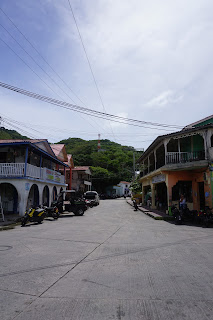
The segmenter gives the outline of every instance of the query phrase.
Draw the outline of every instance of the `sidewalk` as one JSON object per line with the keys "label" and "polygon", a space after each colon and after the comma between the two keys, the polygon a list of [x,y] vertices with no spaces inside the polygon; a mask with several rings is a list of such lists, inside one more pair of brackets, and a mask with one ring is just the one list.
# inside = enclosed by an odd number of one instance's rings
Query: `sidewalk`
{"label": "sidewalk", "polygon": [[11,229],[15,227],[13,226],[16,225],[19,221],[20,223],[20,216],[17,214],[5,214],[4,217],[4,222],[1,217],[0,220],[0,231],[3,230]]}
{"label": "sidewalk", "polygon": [[[138,210],[139,210],[145,214],[156,220],[164,220],[169,221],[173,220],[173,217],[168,215],[165,213],[155,209],[151,209],[145,206],[139,205],[138,206]],[[133,206],[133,204],[132,200],[129,200],[129,199],[125,201],[132,206]]]}

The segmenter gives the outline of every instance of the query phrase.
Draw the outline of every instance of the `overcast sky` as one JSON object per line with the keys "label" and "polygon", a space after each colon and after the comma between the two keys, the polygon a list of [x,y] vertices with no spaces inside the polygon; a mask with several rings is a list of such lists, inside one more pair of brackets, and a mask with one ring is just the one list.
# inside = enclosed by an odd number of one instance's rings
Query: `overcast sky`
{"label": "overcast sky", "polygon": [[[73,10],[104,105],[101,103],[69,5],[68,0],[9,0],[0,0],[0,7],[64,81],[63,83],[18,31],[0,9],[0,81],[44,95],[104,112],[135,119],[183,126],[213,114],[212,102],[213,98],[212,84],[213,80],[213,0],[207,0],[89,0],[70,0]],[[62,109],[0,88],[0,115],[19,122],[13,124],[3,123],[4,127],[17,129],[23,121],[22,132],[36,138],[46,138],[53,143],[69,137],[78,137],[89,140],[97,138],[99,132],[102,139],[109,139],[122,144],[146,149],[157,136],[171,131],[135,127],[93,118],[75,112]],[[68,89],[64,82],[73,90]],[[7,31],[15,38],[10,36]],[[59,88],[56,83],[64,90]]]}

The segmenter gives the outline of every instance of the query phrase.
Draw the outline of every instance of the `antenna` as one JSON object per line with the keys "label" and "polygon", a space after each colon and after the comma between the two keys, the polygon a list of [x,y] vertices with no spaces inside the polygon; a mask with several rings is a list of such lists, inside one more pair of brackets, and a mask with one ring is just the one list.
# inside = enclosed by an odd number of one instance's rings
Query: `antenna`
{"label": "antenna", "polygon": [[100,134],[98,134],[98,151],[100,151],[101,147],[100,138]]}

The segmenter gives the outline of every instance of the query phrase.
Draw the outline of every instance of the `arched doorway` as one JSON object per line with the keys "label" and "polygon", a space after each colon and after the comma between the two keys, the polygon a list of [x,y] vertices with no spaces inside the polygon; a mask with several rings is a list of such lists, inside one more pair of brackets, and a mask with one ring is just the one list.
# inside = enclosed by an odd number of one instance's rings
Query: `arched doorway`
{"label": "arched doorway", "polygon": [[43,190],[42,200],[42,204],[46,204],[44,205],[49,206],[49,189],[47,185],[46,185]]}
{"label": "arched doorway", "polygon": [[55,201],[57,200],[57,190],[55,186],[53,187],[52,200]]}
{"label": "arched doorway", "polygon": [[38,186],[35,184],[33,184],[29,192],[27,204],[27,208],[29,208],[33,206],[37,207],[39,204],[39,193]]}
{"label": "arched doorway", "polygon": [[2,205],[5,214],[6,213],[12,213],[17,214],[18,210],[18,193],[16,189],[12,184],[8,183],[3,183],[1,184],[0,185],[0,193]]}

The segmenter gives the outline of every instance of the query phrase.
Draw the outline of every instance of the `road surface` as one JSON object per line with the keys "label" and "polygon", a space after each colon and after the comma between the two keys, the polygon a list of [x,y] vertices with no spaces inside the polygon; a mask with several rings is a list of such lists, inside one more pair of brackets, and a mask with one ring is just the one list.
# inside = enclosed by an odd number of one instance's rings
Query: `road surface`
{"label": "road surface", "polygon": [[204,228],[193,226],[180,226],[164,221],[157,221],[138,211],[136,212],[122,199],[100,201],[100,205],[86,211],[84,216],[80,217],[65,215],[57,221],[47,220],[41,225],[31,224],[25,227],[18,226],[14,230],[2,231],[0,237],[0,320],[14,319],[19,320],[106,320],[110,319],[153,320],[198,320],[213,319],[213,228]]}

